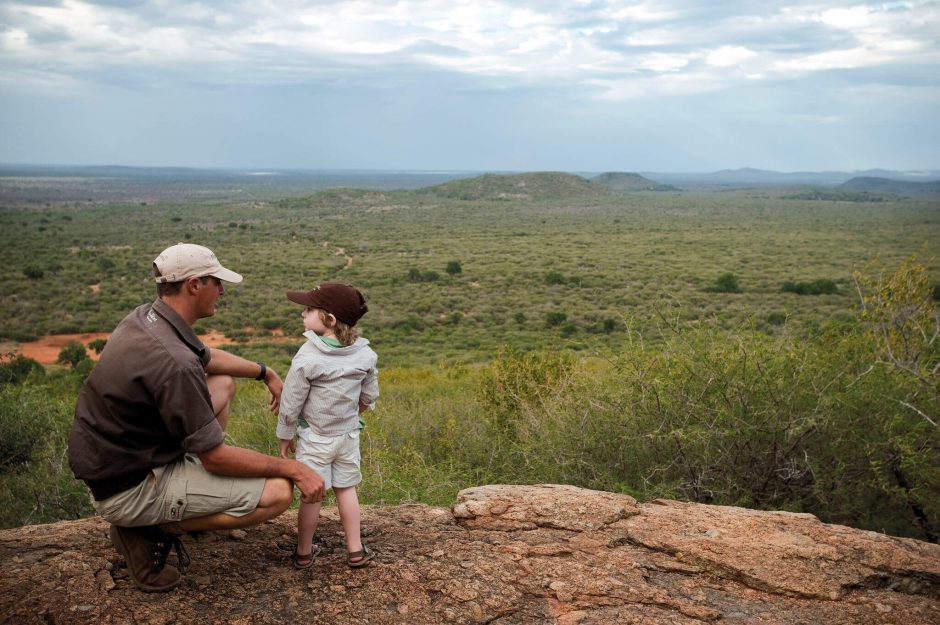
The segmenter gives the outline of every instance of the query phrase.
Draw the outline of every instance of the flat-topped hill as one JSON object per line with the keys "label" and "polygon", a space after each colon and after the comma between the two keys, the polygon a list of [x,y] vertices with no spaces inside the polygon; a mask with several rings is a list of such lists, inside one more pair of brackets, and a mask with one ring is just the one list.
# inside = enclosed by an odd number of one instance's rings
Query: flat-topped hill
{"label": "flat-topped hill", "polygon": [[678,191],[679,189],[671,185],[661,184],[649,179],[637,173],[623,172],[605,172],[591,179],[591,181],[614,190],[627,192],[644,191]]}
{"label": "flat-topped hill", "polygon": [[494,174],[486,174],[481,176],[453,181],[413,191],[416,195],[473,201],[509,201],[583,199],[611,197],[615,192],[600,185],[593,184],[585,178],[572,174],[557,172],[536,172],[510,175]]}
{"label": "flat-topped hill", "polygon": [[898,195],[911,197],[940,196],[940,181],[922,182],[899,180],[868,176],[862,176],[853,178],[838,186],[838,188],[852,191]]}
{"label": "flat-topped hill", "polygon": [[97,517],[0,531],[0,622],[21,624],[130,623],[344,624],[401,625],[475,624],[514,625],[690,625],[723,624],[930,625],[940,622],[940,545],[821,523],[813,515],[751,510],[660,500],[642,504],[628,496],[556,485],[487,486],[463,490],[451,509],[414,505],[363,508],[363,538],[378,554],[371,567],[355,571],[345,566],[340,526],[335,508],[325,508],[317,539],[323,550],[312,568],[298,572],[289,565],[297,514],[292,511],[257,528],[183,538],[193,562],[182,585],[168,594],[150,595],[136,591],[107,537],[107,524]]}

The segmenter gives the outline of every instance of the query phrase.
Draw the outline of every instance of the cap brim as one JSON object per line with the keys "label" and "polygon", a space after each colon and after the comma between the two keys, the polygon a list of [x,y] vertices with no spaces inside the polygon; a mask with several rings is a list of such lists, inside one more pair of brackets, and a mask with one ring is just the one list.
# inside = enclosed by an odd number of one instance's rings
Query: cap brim
{"label": "cap brim", "polygon": [[306,306],[315,306],[316,304],[309,291],[302,292],[296,291],[286,291],[286,297],[291,301],[298,304]]}
{"label": "cap brim", "polygon": [[221,268],[211,274],[209,274],[226,282],[233,283],[240,283],[244,278],[239,274],[223,267],[219,267]]}

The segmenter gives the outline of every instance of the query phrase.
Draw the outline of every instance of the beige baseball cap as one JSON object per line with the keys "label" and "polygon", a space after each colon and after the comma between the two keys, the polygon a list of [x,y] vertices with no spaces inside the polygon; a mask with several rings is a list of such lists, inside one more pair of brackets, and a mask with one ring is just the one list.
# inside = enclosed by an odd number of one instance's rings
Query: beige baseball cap
{"label": "beige baseball cap", "polygon": [[243,279],[241,275],[223,267],[210,249],[199,245],[186,243],[179,243],[166,249],[153,261],[162,276],[154,278],[156,283],[167,283],[178,282],[194,277],[213,276],[230,283],[239,283]]}

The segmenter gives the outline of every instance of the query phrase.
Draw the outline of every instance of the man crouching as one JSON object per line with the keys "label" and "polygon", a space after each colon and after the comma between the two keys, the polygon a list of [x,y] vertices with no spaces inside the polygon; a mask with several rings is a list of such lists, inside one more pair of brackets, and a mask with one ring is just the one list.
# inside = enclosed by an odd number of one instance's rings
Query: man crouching
{"label": "man crouching", "polygon": [[74,475],[89,485],[97,512],[109,522],[112,544],[125,559],[136,586],[146,592],[166,592],[181,583],[181,571],[165,562],[171,549],[176,547],[180,569],[189,563],[178,538],[185,532],[251,527],[280,514],[291,504],[295,483],[305,503],[323,499],[323,478],[302,463],[228,445],[223,440],[235,389],[234,376],[262,380],[271,394],[269,409],[277,413],[283,383],[274,369],[204,345],[191,328],[198,319],[213,316],[224,282],[241,283],[242,276],[223,267],[209,248],[181,243],[167,248],[153,262],[158,299],[135,309],[122,320],[112,334],[79,395],[69,441],[68,460]]}

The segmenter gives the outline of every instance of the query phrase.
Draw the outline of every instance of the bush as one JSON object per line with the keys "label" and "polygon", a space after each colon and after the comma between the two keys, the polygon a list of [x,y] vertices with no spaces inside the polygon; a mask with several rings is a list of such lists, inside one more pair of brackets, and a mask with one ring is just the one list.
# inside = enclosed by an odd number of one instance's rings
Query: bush
{"label": "bush", "polygon": [[450,275],[456,275],[462,273],[462,267],[460,261],[449,261],[446,266],[446,272]]}
{"label": "bush", "polygon": [[777,326],[784,325],[787,320],[787,314],[783,312],[776,311],[769,314],[766,319],[767,323],[771,325]]}
{"label": "bush", "polygon": [[560,273],[556,271],[552,271],[545,274],[544,280],[547,285],[556,285],[565,284],[566,278]]}
{"label": "bush", "polygon": [[20,354],[8,354],[9,360],[5,362],[0,362],[0,384],[18,384],[24,382],[31,374],[36,375],[45,375],[45,370],[39,362],[33,359],[24,356]]}
{"label": "bush", "polygon": [[3,400],[0,412],[0,472],[8,471],[27,463],[33,458],[33,451],[43,436],[46,425],[28,410],[17,404],[15,393],[4,393],[0,396]]}
{"label": "bush", "polygon": [[23,270],[23,274],[28,278],[32,280],[37,280],[42,279],[44,275],[44,271],[40,268],[35,266],[30,265]]}
{"label": "bush", "polygon": [[716,279],[714,290],[718,292],[729,293],[737,293],[741,290],[739,286],[737,278],[734,274],[729,272],[723,274]]}
{"label": "bush", "polygon": [[60,364],[67,364],[74,369],[79,363],[88,358],[87,350],[83,344],[76,340],[70,340],[63,346],[58,355],[56,362]]}
{"label": "bush", "polygon": [[567,320],[567,316],[565,313],[556,311],[552,311],[545,313],[546,327],[550,328],[561,325],[563,323]]}
{"label": "bush", "polygon": [[797,282],[787,281],[781,284],[781,291],[786,292],[790,292],[801,295],[809,295],[832,294],[838,293],[838,288],[834,281],[829,279],[820,279],[810,282]]}
{"label": "bush", "polygon": [[434,271],[430,271],[422,272],[416,268],[410,268],[407,274],[407,278],[410,282],[414,282],[418,283],[423,282],[432,282],[437,281],[441,275]]}
{"label": "bush", "polygon": [[561,389],[573,370],[573,359],[563,352],[549,351],[524,353],[510,348],[500,349],[494,359],[483,372],[476,394],[483,407],[485,418],[495,436],[514,436],[518,423],[526,409],[542,404]]}
{"label": "bush", "polygon": [[280,327],[282,325],[280,320],[276,318],[264,318],[260,320],[259,325],[263,328],[267,330],[273,330]]}
{"label": "bush", "polygon": [[107,341],[106,339],[95,339],[89,343],[88,347],[94,351],[95,353],[100,355],[106,345]]}
{"label": "bush", "polygon": [[29,384],[0,386],[0,527],[6,528],[37,523],[44,523],[94,514],[86,486],[74,478],[67,464],[65,452],[78,389],[77,379],[71,375],[50,375]]}

